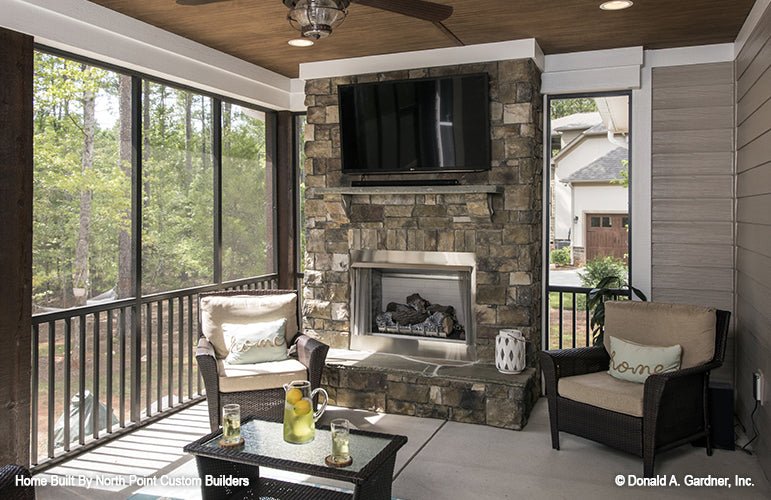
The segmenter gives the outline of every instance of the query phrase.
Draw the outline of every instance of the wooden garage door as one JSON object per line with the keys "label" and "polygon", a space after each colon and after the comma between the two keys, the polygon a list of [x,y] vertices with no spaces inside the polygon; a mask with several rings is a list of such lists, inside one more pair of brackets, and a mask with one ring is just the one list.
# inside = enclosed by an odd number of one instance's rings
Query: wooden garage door
{"label": "wooden garage door", "polygon": [[597,256],[612,256],[621,259],[628,263],[628,233],[627,228],[629,219],[627,214],[587,214],[586,237],[585,247],[587,261],[593,260]]}

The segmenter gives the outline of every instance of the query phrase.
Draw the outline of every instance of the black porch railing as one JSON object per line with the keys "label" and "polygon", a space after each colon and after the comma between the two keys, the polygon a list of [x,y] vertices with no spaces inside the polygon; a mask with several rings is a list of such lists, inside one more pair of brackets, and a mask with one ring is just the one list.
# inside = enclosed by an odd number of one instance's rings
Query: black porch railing
{"label": "black porch railing", "polygon": [[198,334],[197,294],[214,290],[277,289],[277,276],[272,274],[258,277],[110,302],[102,304],[34,315],[32,319],[31,436],[31,462],[33,471],[39,472],[116,437],[202,400],[202,383],[194,358]]}
{"label": "black porch railing", "polygon": [[[592,346],[592,336],[590,324],[591,311],[587,309],[586,305],[591,287],[580,287],[548,285],[547,290],[549,304],[548,319],[548,340],[545,349],[559,349]],[[631,297],[628,289],[618,289],[614,291],[614,299],[622,299]]]}

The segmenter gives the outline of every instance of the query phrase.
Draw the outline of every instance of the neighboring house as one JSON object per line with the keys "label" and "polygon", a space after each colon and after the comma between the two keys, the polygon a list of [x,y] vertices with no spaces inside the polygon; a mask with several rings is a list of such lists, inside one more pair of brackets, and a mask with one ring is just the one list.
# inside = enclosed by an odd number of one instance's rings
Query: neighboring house
{"label": "neighboring house", "polygon": [[628,224],[628,200],[627,189],[610,181],[621,178],[621,172],[628,157],[627,140],[628,132],[627,98],[622,96],[609,98],[596,98],[598,112],[580,113],[552,120],[552,145],[559,139],[560,149],[551,160],[551,197],[552,201],[551,224],[552,249],[570,246],[574,264],[580,265],[597,255],[611,255],[622,258],[628,253],[628,240],[625,228]]}
{"label": "neighboring house", "polygon": [[[581,261],[590,261],[597,256],[611,256],[625,260],[628,253],[628,190],[617,182],[611,182],[622,178],[621,172],[626,168],[624,162],[628,157],[628,150],[621,147],[616,148],[565,178],[559,181],[569,187],[571,204],[569,216],[573,223],[573,233],[571,243],[574,259]],[[582,249],[586,259],[579,259]]]}

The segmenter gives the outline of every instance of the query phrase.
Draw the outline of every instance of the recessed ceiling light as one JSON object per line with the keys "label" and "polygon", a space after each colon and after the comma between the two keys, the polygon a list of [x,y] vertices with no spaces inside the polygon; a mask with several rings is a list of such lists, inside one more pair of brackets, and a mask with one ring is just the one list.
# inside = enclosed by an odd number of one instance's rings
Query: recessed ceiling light
{"label": "recessed ceiling light", "polygon": [[599,7],[603,10],[620,10],[628,8],[632,6],[633,2],[630,0],[613,0],[602,3]]}
{"label": "recessed ceiling light", "polygon": [[295,47],[308,47],[314,45],[314,41],[306,38],[299,38],[297,39],[293,39],[288,41],[288,44]]}

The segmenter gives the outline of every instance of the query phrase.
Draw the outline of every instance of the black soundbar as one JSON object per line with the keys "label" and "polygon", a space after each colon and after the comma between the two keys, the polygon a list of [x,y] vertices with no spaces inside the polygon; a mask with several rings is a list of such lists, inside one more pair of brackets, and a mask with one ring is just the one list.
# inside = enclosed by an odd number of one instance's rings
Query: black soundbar
{"label": "black soundbar", "polygon": [[437,179],[433,180],[372,180],[352,181],[351,186],[354,187],[375,187],[406,186],[410,187],[415,186],[453,186],[461,184],[457,179]]}

